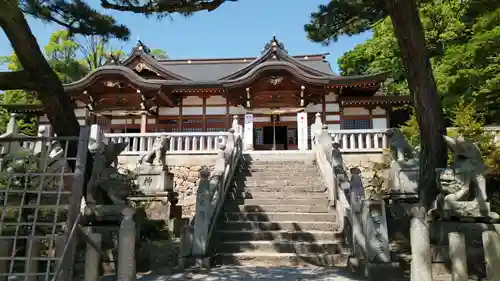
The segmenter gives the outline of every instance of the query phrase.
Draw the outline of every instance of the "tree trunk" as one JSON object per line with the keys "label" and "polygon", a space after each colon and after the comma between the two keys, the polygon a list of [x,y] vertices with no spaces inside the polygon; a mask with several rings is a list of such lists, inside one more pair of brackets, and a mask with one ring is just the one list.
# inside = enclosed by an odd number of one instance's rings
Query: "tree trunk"
{"label": "tree trunk", "polygon": [[25,83],[34,83],[40,100],[57,136],[78,136],[79,132],[79,124],[74,113],[73,107],[68,96],[65,94],[64,89],[59,79],[54,71],[50,67],[41,51],[36,39],[33,35],[27,22],[16,1],[0,0],[0,25],[7,36],[23,68],[29,75],[31,81],[18,81],[20,84]]}
{"label": "tree trunk", "polygon": [[435,168],[447,167],[447,149],[443,137],[446,133],[444,118],[425,42],[425,37],[415,0],[386,0],[388,11],[390,15],[406,72],[406,76],[412,97],[420,130],[421,153],[420,160],[419,188],[421,201],[428,211],[437,192]]}

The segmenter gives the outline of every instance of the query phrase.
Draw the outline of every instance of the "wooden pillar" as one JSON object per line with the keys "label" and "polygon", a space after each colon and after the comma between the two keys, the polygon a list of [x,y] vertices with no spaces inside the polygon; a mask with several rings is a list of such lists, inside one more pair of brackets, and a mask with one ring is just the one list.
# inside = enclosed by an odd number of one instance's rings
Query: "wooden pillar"
{"label": "wooden pillar", "polygon": [[182,132],[182,125],[183,117],[182,119],[183,105],[183,97],[179,97],[179,105],[178,103],[179,109],[178,124],[178,128],[179,132]]}
{"label": "wooden pillar", "polygon": [[202,128],[203,132],[206,132],[207,130],[207,120],[206,115],[207,103],[207,99],[206,97],[202,97],[203,102],[202,106],[203,108],[202,115],[203,113],[202,120],[203,123]]}
{"label": "wooden pillar", "polygon": [[147,115],[144,111],[142,114],[141,112],[141,123],[140,132],[142,133],[146,133],[147,131],[148,116]]}

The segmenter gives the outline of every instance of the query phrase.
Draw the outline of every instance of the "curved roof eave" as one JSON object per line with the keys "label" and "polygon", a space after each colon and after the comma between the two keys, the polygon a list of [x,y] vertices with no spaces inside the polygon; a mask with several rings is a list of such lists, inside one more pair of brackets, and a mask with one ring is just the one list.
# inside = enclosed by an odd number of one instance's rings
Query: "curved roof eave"
{"label": "curved roof eave", "polygon": [[156,90],[160,89],[161,83],[165,80],[153,79],[146,79],[140,76],[131,69],[127,67],[118,65],[112,65],[108,66],[103,66],[96,69],[77,81],[64,85],[65,91],[73,91],[88,87],[89,86],[103,75],[114,75],[119,74],[127,78],[129,82],[133,84],[147,89]]}
{"label": "curved roof eave", "polygon": [[124,66],[128,66],[132,63],[137,59],[144,63],[150,68],[161,75],[165,78],[172,77],[179,80],[184,81],[190,81],[190,79],[168,70],[161,66],[161,64],[143,51],[139,49],[135,49],[132,53],[122,64]]}
{"label": "curved roof eave", "polygon": [[365,75],[347,76],[336,76],[330,75],[329,85],[333,85],[337,84],[340,85],[344,85],[347,83],[356,83],[371,82],[369,81],[376,82],[381,82],[385,80],[391,72],[381,72],[381,73]]}
{"label": "curved roof eave", "polygon": [[265,71],[272,70],[286,70],[292,74],[296,78],[307,83],[323,85],[327,85],[330,79],[337,77],[330,75],[325,75],[321,77],[314,76],[305,72],[297,66],[289,62],[281,61],[273,61],[271,62],[264,62],[260,64],[244,75],[235,79],[229,80],[218,80],[226,87],[235,87],[244,85],[252,81],[257,78],[259,74]]}

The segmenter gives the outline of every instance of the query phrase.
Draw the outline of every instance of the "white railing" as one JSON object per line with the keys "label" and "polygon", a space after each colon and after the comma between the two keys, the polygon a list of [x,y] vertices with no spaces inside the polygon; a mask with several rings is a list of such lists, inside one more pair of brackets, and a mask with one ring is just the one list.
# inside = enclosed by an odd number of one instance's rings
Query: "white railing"
{"label": "white railing", "polygon": [[167,147],[167,154],[216,154],[218,149],[217,147],[217,143],[225,139],[228,134],[227,132],[185,132],[181,133],[105,133],[104,135],[105,141],[115,142],[126,142],[129,144],[121,154],[124,155],[141,155],[153,149],[152,148],[155,138],[163,135],[170,136]]}
{"label": "white railing", "polygon": [[333,141],[340,144],[340,151],[345,152],[381,152],[388,147],[388,138],[386,134],[387,129],[360,129],[358,130],[330,130],[329,132],[332,137]]}

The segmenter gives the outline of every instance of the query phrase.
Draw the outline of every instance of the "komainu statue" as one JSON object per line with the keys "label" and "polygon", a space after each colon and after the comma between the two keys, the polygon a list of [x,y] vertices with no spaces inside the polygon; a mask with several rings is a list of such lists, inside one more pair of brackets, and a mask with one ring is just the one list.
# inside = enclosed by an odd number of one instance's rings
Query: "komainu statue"
{"label": "komainu statue", "polygon": [[166,151],[166,146],[167,142],[170,138],[170,136],[162,135],[155,139],[152,149],[145,154],[139,161],[139,164],[142,164],[147,163],[154,166],[161,166],[166,165],[165,161]]}
{"label": "komainu statue", "polygon": [[410,159],[415,158],[415,154],[414,151],[400,130],[396,128],[392,128],[387,131],[387,135],[390,141],[390,147],[393,159],[393,160],[398,161],[404,161]]}
{"label": "komainu statue", "polygon": [[483,173],[487,169],[481,157],[481,153],[479,149],[472,141],[461,136],[454,138],[443,136],[453,155],[453,164],[449,167],[436,169],[438,180],[440,187],[440,193],[435,200],[433,208],[428,213],[445,219],[451,217],[496,220],[499,218],[498,214],[491,212],[486,193],[486,182]]}

